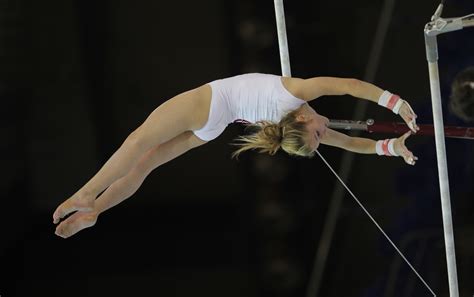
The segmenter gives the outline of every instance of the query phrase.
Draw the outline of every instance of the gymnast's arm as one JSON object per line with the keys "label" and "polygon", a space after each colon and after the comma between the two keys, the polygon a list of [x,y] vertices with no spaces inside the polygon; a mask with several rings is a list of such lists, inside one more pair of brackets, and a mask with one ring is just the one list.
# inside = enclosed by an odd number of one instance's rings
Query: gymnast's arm
{"label": "gymnast's arm", "polygon": [[357,153],[364,154],[375,154],[376,152],[375,146],[377,142],[371,139],[356,137],[352,137],[342,133],[336,131],[331,129],[327,129],[325,136],[321,140],[322,144],[340,148],[346,150]]}
{"label": "gymnast's arm", "polygon": [[[376,141],[371,139],[356,137],[351,137],[345,134],[336,131],[331,129],[327,129],[327,131],[323,138],[321,139],[321,143],[327,145],[336,147],[347,150],[353,152],[363,154],[376,154]],[[405,145],[406,140],[411,134],[411,132],[408,132],[396,139],[394,143],[394,149],[397,155],[403,158],[407,164],[414,165],[418,159],[410,150],[409,151]]]}
{"label": "gymnast's arm", "polygon": [[384,90],[370,83],[352,78],[322,77],[315,77],[307,79],[293,78],[288,78],[284,77],[282,81],[284,85],[293,95],[306,101],[310,101],[325,95],[350,95],[354,97],[368,100],[377,103]]}
{"label": "gymnast's arm", "polygon": [[[325,95],[350,95],[357,98],[368,100],[388,108],[394,111],[395,102],[391,107],[389,103],[381,99],[382,94],[387,95],[391,98],[401,98],[389,92],[384,93],[384,90],[370,83],[351,78],[321,77],[317,77],[306,79],[292,78],[282,77],[282,83],[293,95],[306,101],[310,101]],[[397,112],[407,124],[414,133],[420,129],[416,123],[416,115],[406,100],[400,100],[401,104]],[[382,100],[380,104],[378,100]]]}

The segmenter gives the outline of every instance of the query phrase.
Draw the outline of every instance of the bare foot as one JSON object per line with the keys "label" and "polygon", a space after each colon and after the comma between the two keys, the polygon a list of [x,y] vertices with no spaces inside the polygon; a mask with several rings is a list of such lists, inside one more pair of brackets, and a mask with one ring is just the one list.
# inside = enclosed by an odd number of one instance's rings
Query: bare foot
{"label": "bare foot", "polygon": [[78,211],[70,216],[56,227],[55,234],[63,238],[67,238],[84,229],[92,226],[96,223],[98,216],[97,212],[93,211]]}
{"label": "bare foot", "polygon": [[89,211],[93,210],[94,205],[95,197],[91,196],[81,196],[76,193],[70,198],[65,201],[60,205],[57,208],[53,214],[53,223],[56,224],[63,218],[67,215],[75,211]]}

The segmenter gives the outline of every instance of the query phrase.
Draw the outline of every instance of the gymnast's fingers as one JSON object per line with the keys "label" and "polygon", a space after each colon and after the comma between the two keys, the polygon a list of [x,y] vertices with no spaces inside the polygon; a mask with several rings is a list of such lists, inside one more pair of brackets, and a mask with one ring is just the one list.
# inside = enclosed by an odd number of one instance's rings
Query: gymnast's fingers
{"label": "gymnast's fingers", "polygon": [[418,157],[414,156],[414,154],[404,146],[403,150],[403,154],[402,155],[406,163],[410,165],[415,165],[417,160],[418,160]]}
{"label": "gymnast's fingers", "polygon": [[417,116],[407,101],[404,100],[403,102],[401,116],[402,114],[402,117],[405,121],[410,129],[414,132],[416,133],[419,129],[419,127],[416,123],[416,120]]}

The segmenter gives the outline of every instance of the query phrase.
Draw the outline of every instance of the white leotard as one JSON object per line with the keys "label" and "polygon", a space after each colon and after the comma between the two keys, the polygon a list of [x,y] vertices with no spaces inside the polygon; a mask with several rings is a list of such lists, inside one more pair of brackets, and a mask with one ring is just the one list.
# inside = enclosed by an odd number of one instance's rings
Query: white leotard
{"label": "white leotard", "polygon": [[284,115],[288,112],[296,109],[306,102],[294,96],[286,90],[281,81],[281,76],[269,74],[250,73],[213,81],[209,83],[212,89],[212,96],[209,114],[207,123],[200,129],[193,131],[196,136],[205,141],[209,141],[220,135],[230,123],[237,121],[244,121],[252,123],[264,120],[266,121],[279,122]]}

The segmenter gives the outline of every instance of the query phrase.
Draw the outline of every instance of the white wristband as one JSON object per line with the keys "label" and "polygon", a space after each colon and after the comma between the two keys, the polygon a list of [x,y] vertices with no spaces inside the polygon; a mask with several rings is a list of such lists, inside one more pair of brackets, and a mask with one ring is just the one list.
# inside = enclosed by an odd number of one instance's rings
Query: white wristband
{"label": "white wristband", "polygon": [[385,154],[382,147],[383,146],[383,142],[385,141],[382,140],[378,140],[376,143],[376,151],[377,155],[385,155]]}
{"label": "white wristband", "polygon": [[388,102],[392,95],[390,92],[385,90],[379,98],[378,101],[378,105],[385,107],[387,107]]}
{"label": "white wristband", "polygon": [[395,140],[397,139],[394,138],[390,139],[390,140],[388,144],[388,150],[390,154],[390,155],[395,156],[399,156],[396,152],[394,146]]}
{"label": "white wristband", "polygon": [[394,143],[396,139],[397,138],[394,138],[390,139],[380,140],[376,142],[376,151],[377,155],[394,156],[398,156],[394,148]]}
{"label": "white wristband", "polygon": [[402,105],[405,101],[401,99],[400,99],[396,102],[395,106],[394,106],[392,111],[394,112],[392,113],[398,114],[400,109]]}
{"label": "white wristband", "polygon": [[378,105],[385,107],[391,110],[397,115],[400,108],[404,101],[402,100],[401,99],[398,95],[390,93],[389,91],[384,91],[381,96],[380,96],[378,101]]}

